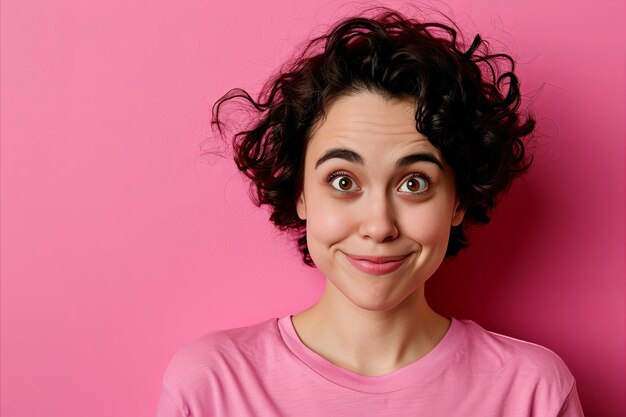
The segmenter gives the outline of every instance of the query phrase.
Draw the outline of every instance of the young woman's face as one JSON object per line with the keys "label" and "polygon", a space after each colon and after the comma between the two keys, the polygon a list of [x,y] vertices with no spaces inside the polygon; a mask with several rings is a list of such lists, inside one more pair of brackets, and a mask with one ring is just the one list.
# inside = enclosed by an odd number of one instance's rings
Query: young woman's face
{"label": "young woman's face", "polygon": [[465,210],[458,204],[452,168],[447,165],[438,149],[415,129],[415,106],[408,102],[395,100],[387,101],[375,93],[361,92],[339,98],[327,111],[327,117],[321,122],[311,138],[305,156],[304,187],[296,205],[299,217],[306,220],[307,243],[312,259],[327,279],[327,285],[332,285],[349,301],[362,308],[379,311],[394,308],[421,287],[440,265],[445,255],[451,226],[461,224]]}

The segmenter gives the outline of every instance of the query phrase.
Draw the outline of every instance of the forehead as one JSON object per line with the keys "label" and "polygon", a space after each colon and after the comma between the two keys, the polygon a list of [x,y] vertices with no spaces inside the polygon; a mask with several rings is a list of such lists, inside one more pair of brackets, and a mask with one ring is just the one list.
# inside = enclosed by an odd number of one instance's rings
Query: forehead
{"label": "forehead", "polygon": [[415,123],[416,105],[408,100],[391,99],[387,100],[378,94],[370,92],[360,92],[354,94],[342,96],[332,103],[326,110],[326,117],[322,119],[314,131],[307,148],[307,158],[313,158],[331,147],[347,147],[362,154],[368,159],[377,159],[388,154],[399,154],[419,150],[428,150],[441,158],[439,150],[430,143],[426,137],[416,130]]}

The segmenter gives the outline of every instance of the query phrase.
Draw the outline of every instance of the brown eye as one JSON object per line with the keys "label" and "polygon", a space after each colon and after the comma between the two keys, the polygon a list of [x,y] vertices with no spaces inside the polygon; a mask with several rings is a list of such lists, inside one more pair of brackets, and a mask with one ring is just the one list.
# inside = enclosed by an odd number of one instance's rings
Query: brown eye
{"label": "brown eye", "polygon": [[401,186],[399,190],[405,192],[407,192],[415,194],[419,194],[425,192],[428,188],[429,182],[425,179],[420,177],[414,176],[406,180]]}
{"label": "brown eye", "polygon": [[346,176],[339,176],[332,181],[331,184],[334,188],[340,191],[352,191],[357,188],[354,182],[351,178],[350,178]]}

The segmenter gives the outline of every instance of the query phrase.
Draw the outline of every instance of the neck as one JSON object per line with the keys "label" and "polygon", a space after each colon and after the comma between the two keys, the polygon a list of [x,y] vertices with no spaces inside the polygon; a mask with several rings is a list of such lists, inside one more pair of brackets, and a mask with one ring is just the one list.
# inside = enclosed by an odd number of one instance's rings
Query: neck
{"label": "neck", "polygon": [[385,311],[366,310],[350,302],[328,281],[324,292],[318,303],[291,318],[295,329],[303,343],[312,350],[336,365],[363,375],[374,376],[390,373],[423,357],[443,338],[451,321],[433,311],[425,300],[423,285],[396,307]]}

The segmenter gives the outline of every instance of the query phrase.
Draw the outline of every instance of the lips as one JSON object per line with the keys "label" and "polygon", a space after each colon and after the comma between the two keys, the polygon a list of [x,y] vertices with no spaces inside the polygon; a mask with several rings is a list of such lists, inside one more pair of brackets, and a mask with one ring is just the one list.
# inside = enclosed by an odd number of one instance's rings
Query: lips
{"label": "lips", "polygon": [[409,255],[391,256],[375,256],[353,255],[344,253],[349,262],[357,269],[368,274],[375,275],[382,275],[390,273],[400,268],[406,261]]}

